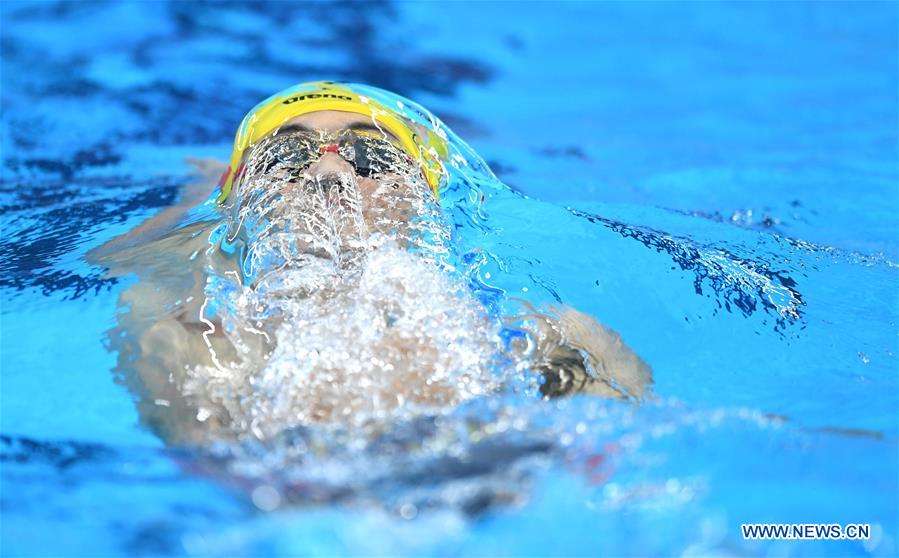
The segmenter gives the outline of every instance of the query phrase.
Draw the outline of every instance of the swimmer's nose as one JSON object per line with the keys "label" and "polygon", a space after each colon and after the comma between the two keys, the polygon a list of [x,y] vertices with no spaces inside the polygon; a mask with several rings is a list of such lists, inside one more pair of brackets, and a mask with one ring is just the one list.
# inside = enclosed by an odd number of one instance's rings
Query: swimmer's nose
{"label": "swimmer's nose", "polygon": [[336,175],[344,173],[354,173],[354,166],[347,161],[337,153],[327,152],[322,155],[318,161],[314,163],[309,167],[307,172],[311,175],[321,177],[332,175]]}

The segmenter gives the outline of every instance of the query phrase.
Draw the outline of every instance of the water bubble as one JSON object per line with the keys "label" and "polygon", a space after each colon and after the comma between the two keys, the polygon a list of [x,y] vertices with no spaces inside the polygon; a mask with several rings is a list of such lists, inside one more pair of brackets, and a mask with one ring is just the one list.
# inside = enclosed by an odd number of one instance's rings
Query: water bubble
{"label": "water bubble", "polygon": [[281,503],[281,495],[276,489],[268,485],[262,485],[257,487],[252,492],[251,497],[255,506],[261,510],[268,512],[277,509]]}
{"label": "water bubble", "polygon": [[418,513],[418,509],[414,504],[406,503],[401,506],[399,511],[400,515],[403,519],[410,520],[416,517]]}

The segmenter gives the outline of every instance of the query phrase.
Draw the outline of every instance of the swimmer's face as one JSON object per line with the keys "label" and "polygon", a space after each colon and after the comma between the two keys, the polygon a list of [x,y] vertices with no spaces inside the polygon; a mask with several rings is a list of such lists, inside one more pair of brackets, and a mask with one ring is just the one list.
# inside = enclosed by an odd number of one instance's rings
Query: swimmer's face
{"label": "swimmer's face", "polygon": [[235,190],[237,195],[236,214],[238,222],[248,215],[255,215],[288,227],[296,234],[317,233],[324,229],[316,224],[317,220],[328,223],[325,228],[339,231],[346,241],[376,232],[384,233],[400,241],[416,236],[416,218],[431,213],[437,204],[418,164],[403,150],[399,141],[367,117],[336,111],[322,111],[297,117],[286,122],[248,151],[244,176]]}

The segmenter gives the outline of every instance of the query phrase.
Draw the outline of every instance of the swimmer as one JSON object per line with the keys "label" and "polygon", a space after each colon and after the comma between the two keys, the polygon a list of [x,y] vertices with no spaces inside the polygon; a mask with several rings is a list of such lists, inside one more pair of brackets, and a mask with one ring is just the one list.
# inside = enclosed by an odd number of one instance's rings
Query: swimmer
{"label": "swimmer", "polygon": [[[579,393],[637,401],[645,397],[652,381],[649,367],[615,333],[587,315],[564,306],[540,310],[523,301],[528,313],[496,322],[469,291],[447,259],[452,252],[451,227],[440,208],[440,192],[447,179],[447,142],[432,129],[345,84],[319,82],[302,84],[271,97],[250,112],[239,127],[229,165],[194,160],[197,180],[184,188],[179,203],[89,253],[89,262],[107,267],[111,276],[133,275],[138,279],[120,294],[118,323],[109,333],[109,345],[118,354],[117,375],[135,396],[141,420],[171,444],[202,444],[218,440],[265,439],[298,425],[352,424],[405,413],[438,412],[499,389],[504,381],[496,366],[523,366],[542,377],[538,390],[546,398]],[[501,328],[519,329],[530,342],[504,347],[499,340]]]}

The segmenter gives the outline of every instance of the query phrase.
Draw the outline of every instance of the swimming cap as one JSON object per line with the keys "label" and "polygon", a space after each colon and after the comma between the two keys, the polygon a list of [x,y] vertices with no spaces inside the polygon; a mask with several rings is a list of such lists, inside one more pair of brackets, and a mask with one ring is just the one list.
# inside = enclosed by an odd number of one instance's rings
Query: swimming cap
{"label": "swimming cap", "polygon": [[229,166],[219,183],[221,191],[217,201],[224,202],[243,169],[241,163],[245,151],[288,120],[297,116],[318,111],[332,110],[360,114],[372,118],[374,124],[387,130],[398,139],[403,148],[421,167],[424,177],[434,193],[438,195],[441,178],[446,172],[440,161],[441,156],[446,156],[447,148],[445,140],[421,124],[415,123],[398,112],[364,95],[354,92],[351,85],[332,82],[308,82],[284,90],[270,97],[252,109],[244,118],[236,135]]}

